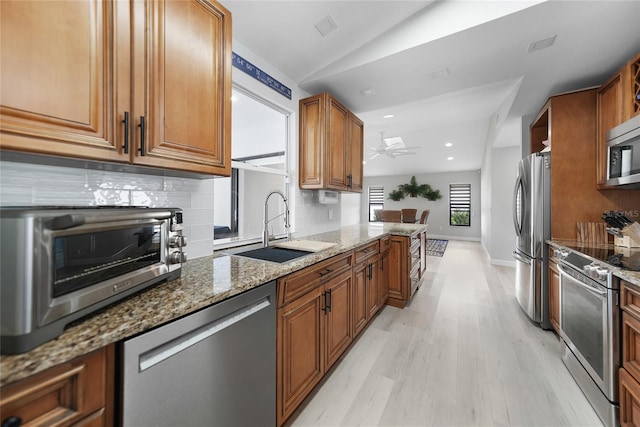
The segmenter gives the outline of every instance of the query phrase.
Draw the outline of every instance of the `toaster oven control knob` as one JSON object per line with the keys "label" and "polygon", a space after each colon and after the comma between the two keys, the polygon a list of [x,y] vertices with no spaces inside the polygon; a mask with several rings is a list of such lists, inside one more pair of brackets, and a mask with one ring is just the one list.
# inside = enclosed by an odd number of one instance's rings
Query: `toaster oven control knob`
{"label": "toaster oven control knob", "polygon": [[169,260],[170,264],[176,264],[185,263],[187,260],[187,254],[184,252],[175,252],[171,254],[170,253]]}
{"label": "toaster oven control knob", "polygon": [[169,241],[170,247],[183,247],[187,245],[187,240],[186,236],[177,235],[169,237]]}

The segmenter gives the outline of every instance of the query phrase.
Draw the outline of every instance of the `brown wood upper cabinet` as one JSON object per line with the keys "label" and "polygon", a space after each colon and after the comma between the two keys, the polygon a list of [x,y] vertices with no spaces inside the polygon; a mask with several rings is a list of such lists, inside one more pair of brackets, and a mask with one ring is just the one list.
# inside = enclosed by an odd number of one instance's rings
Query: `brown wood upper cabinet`
{"label": "brown wood upper cabinet", "polygon": [[361,192],[363,178],[363,141],[364,125],[361,120],[341,104],[330,94],[324,93],[300,100],[299,105],[300,112],[299,135],[299,185],[301,189],[327,189],[341,191]]}
{"label": "brown wood upper cabinet", "polygon": [[1,19],[2,35],[1,67],[0,148],[20,152],[132,164],[202,174],[230,175],[231,91],[231,14],[214,0],[104,2],[93,0],[84,2],[3,2]]}
{"label": "brown wood upper cabinet", "polygon": [[606,188],[608,153],[606,141],[606,133],[612,128],[639,114],[640,114],[640,52],[598,89],[597,94],[597,182],[598,188]]}

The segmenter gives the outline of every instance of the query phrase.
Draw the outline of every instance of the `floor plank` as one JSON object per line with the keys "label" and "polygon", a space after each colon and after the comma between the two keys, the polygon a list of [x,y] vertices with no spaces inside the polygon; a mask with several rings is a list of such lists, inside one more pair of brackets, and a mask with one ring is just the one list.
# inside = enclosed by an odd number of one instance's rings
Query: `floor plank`
{"label": "floor plank", "polygon": [[529,321],[514,299],[514,268],[489,265],[480,243],[450,240],[443,258],[428,257],[427,279],[405,310],[386,306],[287,423],[288,427],[312,426],[603,426],[560,359],[560,343],[554,332],[544,331]]}

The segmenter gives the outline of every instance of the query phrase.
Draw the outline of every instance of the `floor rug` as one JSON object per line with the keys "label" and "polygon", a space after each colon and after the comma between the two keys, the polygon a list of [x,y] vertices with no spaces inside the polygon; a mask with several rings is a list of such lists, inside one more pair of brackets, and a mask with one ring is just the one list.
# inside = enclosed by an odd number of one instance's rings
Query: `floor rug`
{"label": "floor rug", "polygon": [[427,256],[442,257],[446,249],[449,240],[431,239],[427,239],[426,246],[426,252]]}

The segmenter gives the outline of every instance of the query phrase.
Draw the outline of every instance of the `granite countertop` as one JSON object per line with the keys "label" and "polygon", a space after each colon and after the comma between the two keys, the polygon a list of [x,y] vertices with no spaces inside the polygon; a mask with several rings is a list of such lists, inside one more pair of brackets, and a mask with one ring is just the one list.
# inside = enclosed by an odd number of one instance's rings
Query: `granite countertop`
{"label": "granite countertop", "polygon": [[216,254],[188,261],[183,268],[181,277],[176,280],[155,285],[73,323],[59,337],[40,346],[30,352],[18,355],[0,357],[0,386],[22,379],[110,344],[135,335],[211,305],[280,277],[377,239],[386,234],[412,236],[425,229],[427,225],[390,223],[378,223],[345,227],[335,231],[298,238],[336,244],[332,247],[310,255],[280,264],[235,256]]}
{"label": "granite countertop", "polygon": [[[593,251],[605,251],[624,254],[623,256],[627,257],[633,254],[636,256],[640,256],[640,249],[635,248],[633,249],[615,246],[611,244],[592,244],[580,242],[573,240],[567,240],[554,239],[546,241],[548,244],[556,248],[568,247],[593,257]],[[624,280],[637,286],[640,286],[640,271],[632,271],[614,267],[611,267],[614,275]]]}

